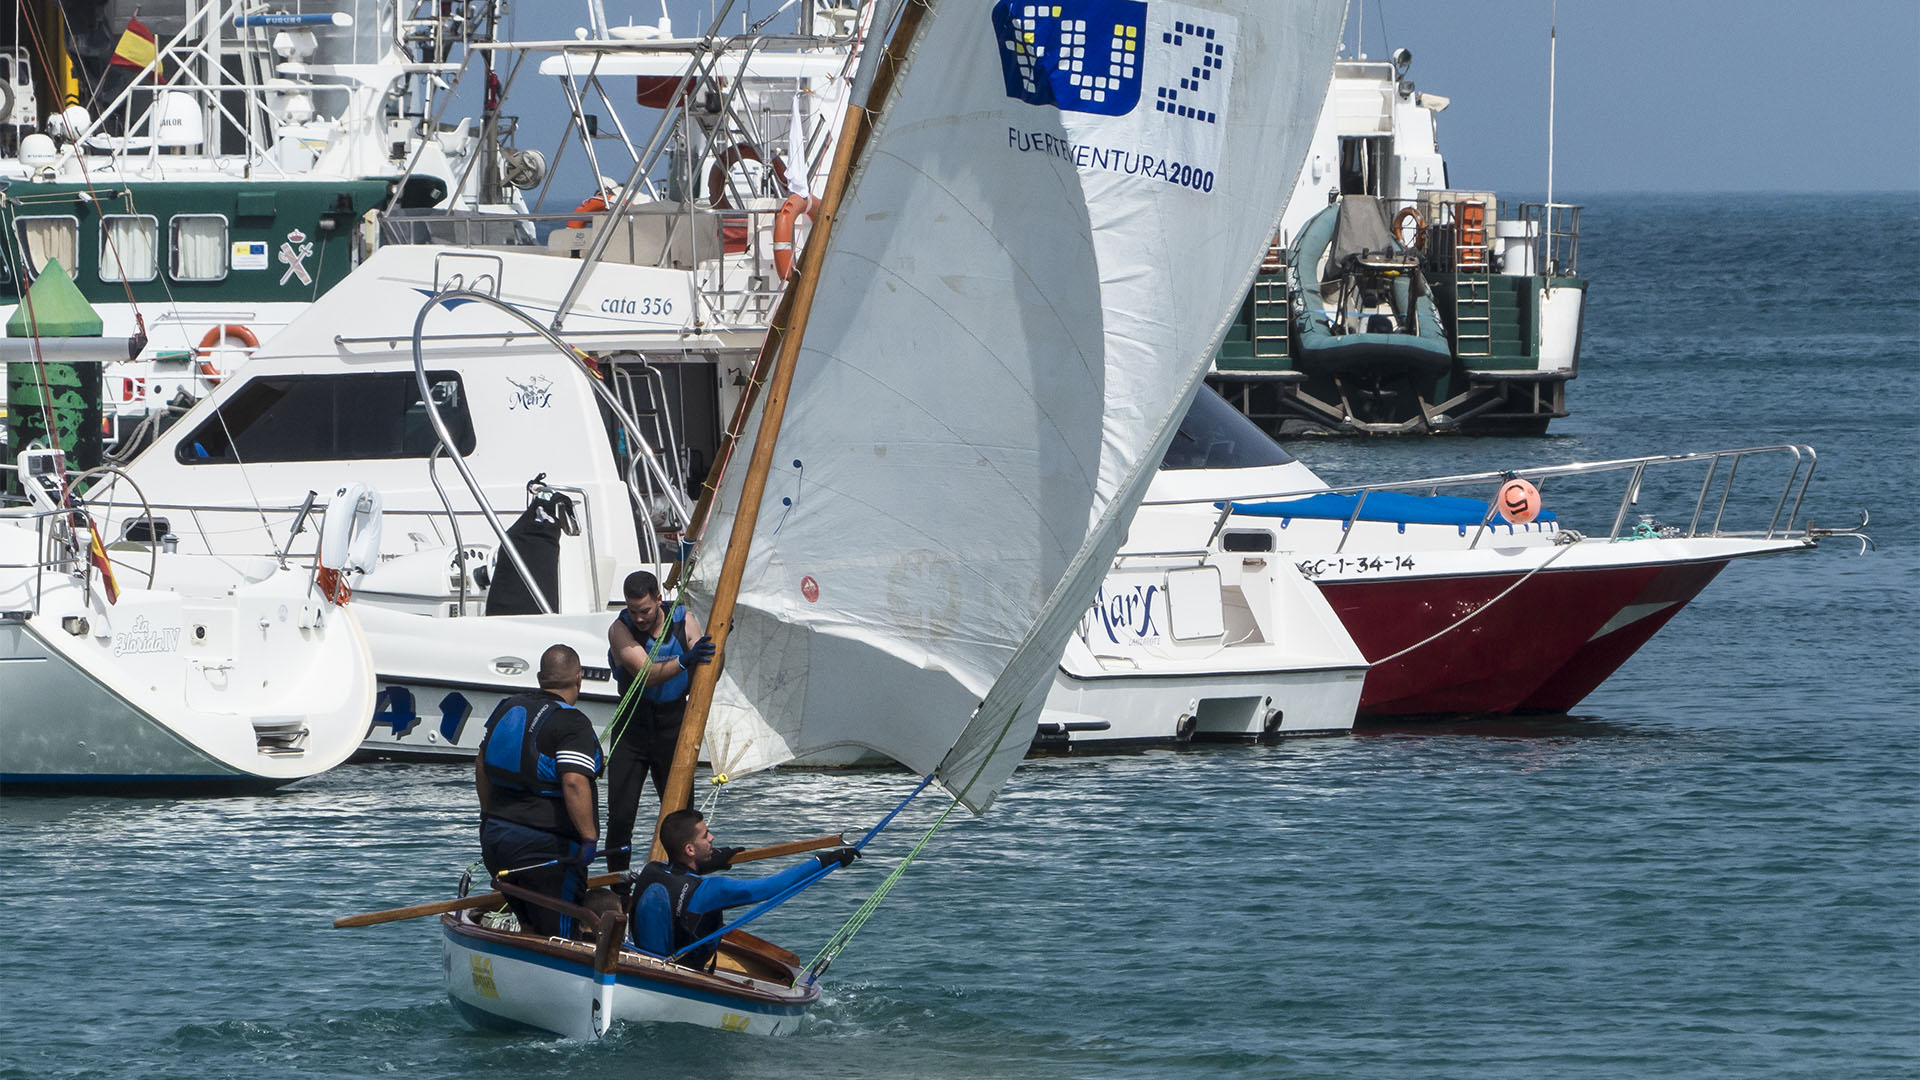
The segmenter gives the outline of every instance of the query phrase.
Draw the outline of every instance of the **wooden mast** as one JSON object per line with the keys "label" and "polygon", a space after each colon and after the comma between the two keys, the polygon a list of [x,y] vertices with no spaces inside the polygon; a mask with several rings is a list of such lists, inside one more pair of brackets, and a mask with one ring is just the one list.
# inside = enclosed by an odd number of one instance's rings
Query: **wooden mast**
{"label": "wooden mast", "polygon": [[[852,164],[857,160],[871,130],[866,119],[884,103],[928,5],[928,0],[906,0],[897,29],[884,48],[866,107],[850,102],[816,223],[803,252],[799,270],[781,305],[789,319],[785,325],[777,318],[762,348],[762,358],[774,350],[773,374],[763,393],[762,420],[741,493],[707,627],[717,651],[713,662],[695,667],[666,790],[662,795],[660,816],[690,806],[695,763],[701,745],[740,586],[776,446],[808,316],[817,290],[819,270]],[[656,825],[650,859],[657,861],[664,857]]]}

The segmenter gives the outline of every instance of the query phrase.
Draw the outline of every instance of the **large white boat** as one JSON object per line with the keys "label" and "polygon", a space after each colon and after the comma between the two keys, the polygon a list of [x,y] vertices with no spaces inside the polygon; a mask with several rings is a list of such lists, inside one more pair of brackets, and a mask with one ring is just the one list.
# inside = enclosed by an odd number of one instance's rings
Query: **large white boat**
{"label": "large white boat", "polygon": [[129,513],[103,499],[81,501],[57,451],[23,451],[17,468],[34,500],[27,506],[0,509],[0,746],[0,784],[9,792],[96,790],[224,791],[274,787],[331,769],[356,750],[374,694],[373,670],[365,639],[351,613],[315,590],[312,572],[289,570],[274,559],[217,559],[168,551],[158,535],[140,533],[103,547],[93,528],[115,535]]}
{"label": "large white boat", "polygon": [[[563,640],[591,659],[604,655],[605,629],[626,572],[671,561],[693,514],[688,499],[723,453],[723,417],[737,412],[780,288],[781,206],[764,185],[809,174],[831,141],[822,133],[847,85],[847,48],[831,43],[779,51],[762,39],[557,42],[543,68],[661,77],[658,72],[727,73],[725,106],[679,145],[701,147],[720,169],[694,201],[677,201],[668,182],[646,203],[633,182],[624,200],[535,246],[426,243],[383,247],[130,467],[186,549],[250,551],[343,467],[383,491],[388,525],[383,563],[358,586],[359,606],[383,678],[367,752],[395,756],[470,755],[495,700],[531,686],[533,661],[548,644]],[[1365,663],[1320,598],[1290,566],[1145,547],[1116,562],[1109,596],[1153,595],[1147,619],[1124,640],[1101,641],[1114,609],[1103,595],[1062,658],[1046,733],[1082,742],[1138,743],[1335,731],[1349,728]],[[502,526],[528,507],[530,483],[543,500],[565,499],[575,527],[552,538],[550,585],[534,605],[509,614],[489,588],[513,557]],[[582,707],[604,722],[615,701],[607,668],[589,666]],[[739,151],[749,116],[787,120],[774,143]],[[795,124],[793,72],[811,72],[817,98]],[[394,302],[461,286],[481,292],[419,307]],[[669,164],[669,175],[715,173],[692,151]],[[809,162],[807,170],[740,167],[785,158]],[[807,470],[786,468],[777,482],[804,488]],[[247,495],[267,503],[264,532]],[[458,216],[439,219],[432,228],[462,230]],[[442,456],[436,422],[458,456]]]}

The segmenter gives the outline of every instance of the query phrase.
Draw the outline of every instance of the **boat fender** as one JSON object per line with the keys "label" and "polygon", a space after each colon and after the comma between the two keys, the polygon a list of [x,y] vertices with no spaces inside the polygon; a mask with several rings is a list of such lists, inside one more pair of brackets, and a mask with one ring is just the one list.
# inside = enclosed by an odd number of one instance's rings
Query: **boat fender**
{"label": "boat fender", "polygon": [[1501,518],[1511,525],[1524,525],[1535,520],[1542,508],[1541,496],[1535,485],[1524,479],[1515,478],[1508,481],[1500,488],[1497,499],[1497,506]]}
{"label": "boat fender", "polygon": [[318,581],[322,592],[335,604],[344,604],[352,597],[345,578],[353,571],[366,572],[377,566],[381,538],[382,500],[379,492],[357,482],[340,486],[329,501],[322,521]]}
{"label": "boat fender", "polygon": [[212,328],[201,339],[196,352],[198,374],[212,384],[218,384],[226,375],[210,360],[215,349],[222,348],[229,339],[239,342],[243,347],[250,350],[258,347],[260,343],[257,335],[246,326],[239,324],[223,324]]}
{"label": "boat fender", "polygon": [[789,279],[794,268],[796,253],[795,239],[797,222],[804,215],[810,223],[818,205],[817,201],[797,194],[792,194],[785,199],[776,215],[773,230],[772,256],[775,270],[782,282]]}
{"label": "boat fender", "polygon": [[[1424,251],[1427,238],[1427,224],[1417,207],[1407,206],[1400,210],[1394,219],[1392,233],[1407,248],[1418,251]],[[1410,241],[1406,226],[1409,221],[1413,226]]]}

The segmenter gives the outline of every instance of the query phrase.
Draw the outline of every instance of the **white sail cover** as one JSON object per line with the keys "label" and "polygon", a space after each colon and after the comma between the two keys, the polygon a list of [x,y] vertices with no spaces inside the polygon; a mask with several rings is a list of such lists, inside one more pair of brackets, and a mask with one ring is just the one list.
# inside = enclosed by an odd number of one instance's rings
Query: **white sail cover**
{"label": "white sail cover", "polygon": [[[926,16],[837,211],[727,646],[706,743],[717,772],[742,773],[834,747],[865,746],[937,778],[976,812],[986,807],[1027,750],[1054,668],[1257,266],[1303,156],[1328,83],[1343,0],[1100,0],[1042,5],[979,0],[935,0]],[[694,588],[711,597],[745,469],[725,476]],[[734,460],[742,464],[759,431],[751,426]]]}

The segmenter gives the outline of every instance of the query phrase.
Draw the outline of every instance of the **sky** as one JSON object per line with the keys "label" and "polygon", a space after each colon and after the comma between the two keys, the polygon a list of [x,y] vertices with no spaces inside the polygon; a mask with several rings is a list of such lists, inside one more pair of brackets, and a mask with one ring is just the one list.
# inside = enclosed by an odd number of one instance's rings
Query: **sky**
{"label": "sky", "polygon": [[[1439,121],[1440,144],[1454,187],[1495,189],[1510,194],[1540,194],[1546,190],[1549,31],[1558,19],[1554,186],[1556,199],[1576,202],[1589,193],[1920,191],[1920,4],[1914,0],[1591,0],[1554,5],[1553,0],[1371,0],[1350,10],[1345,39],[1352,56],[1355,20],[1364,24],[1358,41],[1366,54],[1379,59],[1404,46],[1414,55],[1408,76],[1420,89],[1452,99]],[[510,29],[521,39],[569,37],[585,20],[585,0],[518,0]],[[709,0],[667,0],[677,36],[704,31],[715,7]],[[653,22],[660,16],[660,0],[603,0],[610,22]],[[543,86],[532,103],[514,90],[522,115],[561,115],[557,90]],[[730,24],[771,15],[783,0],[738,0]]]}

